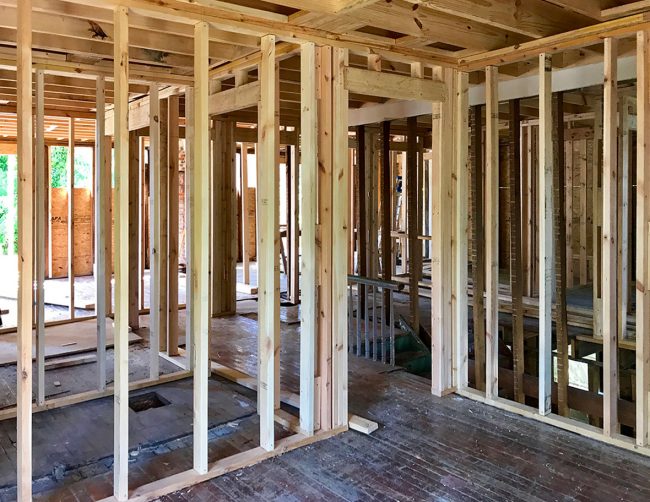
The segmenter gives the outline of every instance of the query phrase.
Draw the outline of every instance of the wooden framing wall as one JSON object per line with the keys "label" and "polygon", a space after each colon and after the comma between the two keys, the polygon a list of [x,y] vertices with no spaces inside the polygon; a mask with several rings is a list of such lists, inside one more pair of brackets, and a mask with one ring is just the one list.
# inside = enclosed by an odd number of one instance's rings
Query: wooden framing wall
{"label": "wooden framing wall", "polygon": [[[193,6],[173,13],[192,23],[194,79],[170,76],[159,83],[194,85],[185,115],[191,145],[191,187],[189,191],[188,351],[194,373],[194,469],[128,492],[128,327],[138,327],[139,299],[133,296],[142,278],[133,241],[137,234],[138,134],[130,130],[129,7],[115,6],[113,80],[116,194],[114,249],[107,243],[111,216],[97,215],[98,339],[104,353],[105,321],[110,309],[110,254],[115,254],[115,499],[155,497],[347,429],[347,276],[349,267],[351,177],[348,109],[351,93],[432,102],[432,172],[427,186],[430,200],[432,287],[432,393],[442,396],[452,391],[593,437],[632,449],[632,442],[620,436],[618,347],[628,328],[626,307],[621,302],[625,267],[617,262],[625,253],[619,231],[619,176],[624,177],[617,147],[617,36],[636,34],[641,18],[564,37],[536,40],[505,51],[459,59],[439,57],[429,78],[415,65],[410,77],[382,71],[382,57],[375,55],[367,59],[369,70],[350,64],[350,50],[371,47],[347,38],[319,38],[309,30],[297,30],[301,45],[301,152],[302,231],[296,229],[296,212],[293,204],[291,242],[301,240],[302,258],[300,284],[292,273],[292,299],[302,289],[300,433],[277,441],[273,432],[279,407],[279,260],[280,257],[278,174],[281,106],[279,59],[286,48],[275,37],[286,37],[286,28],[276,25],[261,37],[258,83],[244,83],[246,72],[236,67],[236,87],[219,93],[209,93],[210,79],[221,70],[209,70],[212,57],[209,24],[223,19]],[[258,103],[259,388],[260,448],[210,465],[208,458],[207,381],[209,373],[209,316],[235,312],[236,213],[235,175],[236,134],[232,116],[215,121],[212,165],[210,163],[209,111],[236,112],[236,103],[250,92]],[[42,334],[43,255],[33,248],[45,233],[41,204],[33,218],[33,175],[38,199],[43,190],[42,121],[37,120],[36,173],[32,165],[32,113],[31,1],[20,2],[17,42],[20,284],[19,296],[18,493],[21,500],[31,497],[31,260],[35,259],[39,309],[37,331]],[[179,91],[158,90],[158,80],[149,91],[148,120],[152,170],[152,333],[151,378],[158,378],[158,352],[178,353],[178,197]],[[513,380],[516,404],[499,397],[499,76],[506,63],[537,57],[539,70],[539,119],[536,126],[525,125],[524,140],[517,120],[512,119],[510,188],[518,192],[510,197],[512,299],[516,325],[512,341],[516,355]],[[648,81],[650,43],[647,30],[637,32],[636,284],[636,443],[645,454],[649,440],[650,309],[648,247],[650,246],[650,221],[645,182],[650,178],[645,121],[649,112]],[[602,404],[603,432],[568,420],[572,390],[568,388],[567,281],[595,281],[593,330],[601,338],[604,372]],[[565,109],[560,95],[553,107],[552,52],[604,39],[605,80],[602,117],[596,112],[591,142],[568,147],[563,137]],[[363,190],[370,194],[367,275],[378,276],[380,256],[382,279],[392,280],[396,253],[392,245],[392,186],[390,129],[397,126],[385,116],[380,136],[359,128],[357,145],[363,143]],[[522,319],[528,313],[525,297],[538,292],[539,342],[537,410],[526,405]],[[485,225],[485,242],[471,243],[476,254],[472,264],[476,391],[469,390],[467,267],[469,198],[466,167],[472,161],[472,236],[479,240],[478,226]],[[485,185],[481,177],[482,131],[475,130],[468,142],[469,70],[486,71]],[[96,204],[110,197],[108,133],[98,128],[96,144]],[[418,191],[410,191],[409,218],[412,303],[418,298]],[[417,170],[414,120],[410,120],[407,185],[423,185],[424,177]],[[557,413],[553,412],[552,276],[556,276]],[[67,276],[70,282],[70,317],[74,317],[74,224],[68,234]],[[68,218],[73,223],[75,118],[71,118]],[[105,74],[96,79],[97,120],[104,124]],[[43,117],[43,69],[36,71],[37,119]],[[426,53],[377,46],[385,51],[397,50],[401,57],[425,58]],[[38,406],[44,407],[42,365],[38,368]],[[473,108],[471,121],[475,129],[483,128],[480,108]],[[578,196],[561,186],[566,180],[578,179]],[[98,391],[106,391],[106,368],[100,365]],[[593,228],[574,212],[587,213],[591,203]],[[412,323],[420,325],[416,305],[411,305]],[[603,145],[602,177],[598,174],[601,136]],[[577,219],[577,252],[570,236]],[[42,362],[42,338],[37,335],[38,360]],[[382,251],[375,249],[381,220]],[[485,260],[482,260],[475,246],[484,244]],[[139,81],[156,75],[134,72]],[[292,270],[299,260],[292,247]],[[477,296],[486,293],[485,311]],[[511,118],[520,115],[513,100]],[[519,172],[523,149],[526,168]],[[527,257],[527,265],[518,262],[518,254]],[[227,110],[219,98],[232,100]],[[591,231],[591,265],[589,264],[589,231]],[[231,18],[229,27],[244,21]]]}

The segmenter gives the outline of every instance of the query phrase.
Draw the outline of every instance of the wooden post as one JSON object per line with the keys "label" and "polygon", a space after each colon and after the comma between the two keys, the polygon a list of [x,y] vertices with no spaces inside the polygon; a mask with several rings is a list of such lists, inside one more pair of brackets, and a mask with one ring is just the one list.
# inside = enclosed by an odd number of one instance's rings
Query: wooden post
{"label": "wooden post", "polygon": [[106,388],[106,319],[107,315],[106,300],[107,283],[111,280],[106,273],[106,252],[107,240],[110,240],[110,228],[107,228],[105,214],[106,210],[104,206],[107,191],[110,195],[111,187],[107,182],[111,179],[106,177],[105,170],[110,170],[110,165],[105,165],[105,101],[106,93],[104,76],[98,76],[96,82],[96,119],[95,142],[95,192],[94,196],[95,208],[95,266],[96,296],[95,307],[97,327],[97,338],[98,390],[103,392]]}
{"label": "wooden post", "polygon": [[113,267],[114,263],[113,256],[113,244],[112,240],[113,224],[113,169],[114,165],[113,158],[113,138],[110,136],[104,136],[104,164],[106,167],[104,171],[104,182],[107,189],[103,199],[105,224],[107,235],[105,242],[106,262],[105,272],[106,274],[106,315],[113,313],[113,287],[111,279],[113,275]]}
{"label": "wooden post", "polygon": [[168,334],[167,353],[173,356],[178,354],[178,288],[178,269],[179,227],[179,100],[178,95],[169,96],[168,105],[168,122],[168,207],[167,211],[168,233],[168,246],[167,250],[168,262],[168,281],[167,285],[168,295]]}
{"label": "wooden post", "polygon": [[592,262],[593,285],[592,289],[593,299],[593,321],[594,327],[593,332],[595,337],[602,338],[603,334],[602,285],[602,266],[603,262],[602,251],[603,217],[602,171],[600,141],[603,137],[603,104],[602,100],[595,100],[594,136],[591,150],[587,155],[587,168],[591,169],[592,185]]}
{"label": "wooden post", "polygon": [[559,92],[552,97],[553,105],[553,117],[554,125],[552,134],[553,142],[553,206],[554,218],[553,227],[555,242],[555,312],[556,334],[556,364],[558,389],[557,393],[558,413],[563,416],[569,416],[568,397],[569,373],[567,307],[567,275],[566,237],[565,190],[564,183],[565,166],[564,117],[563,94]]}
{"label": "wooden post", "polygon": [[128,309],[129,325],[131,329],[139,329],[139,303],[138,298],[140,278],[139,277],[139,219],[139,173],[140,169],[139,160],[139,139],[136,131],[130,131],[128,148],[129,156],[129,182],[128,186],[129,190],[128,199],[128,247],[129,257],[128,262],[129,266],[128,271]]}
{"label": "wooden post", "polygon": [[333,119],[332,106],[332,47],[324,46],[317,49],[318,93],[319,99],[317,147],[318,159],[317,183],[318,195],[318,221],[316,245],[317,249],[316,261],[318,268],[318,342],[317,353],[319,358],[318,365],[318,375],[320,379],[320,425],[322,430],[331,430],[332,390],[331,380],[332,368],[332,297],[330,292],[332,267],[331,245],[332,235],[331,221],[332,207],[332,138],[331,132]]}
{"label": "wooden post", "polygon": [[608,37],[604,41],[604,85],[603,108],[603,173],[602,184],[603,200],[602,235],[602,308],[603,344],[603,432],[608,437],[618,432],[618,397],[619,393],[618,372],[618,356],[617,275],[618,266],[617,261],[617,198],[618,182],[617,121],[618,102],[617,89],[617,72],[618,40]]}
{"label": "wooden post", "polygon": [[645,446],[649,444],[650,390],[650,261],[648,257],[650,245],[650,179],[650,29],[637,32],[637,159],[636,234],[636,445]]}
{"label": "wooden post", "polygon": [[250,284],[250,251],[248,243],[248,236],[250,231],[249,226],[249,207],[247,195],[248,193],[248,153],[249,143],[241,143],[241,150],[240,158],[241,168],[241,220],[242,258],[243,284]]}
{"label": "wooden post", "polygon": [[485,306],[484,302],[485,280],[484,220],[483,213],[484,206],[483,197],[483,179],[482,110],[480,105],[472,106],[471,121],[471,130],[472,134],[470,160],[472,165],[471,169],[472,181],[471,197],[472,201],[472,277],[473,287],[473,302],[472,309],[473,319],[475,379],[475,388],[480,391],[485,391]]}
{"label": "wooden post", "polygon": [[[392,238],[391,234],[392,228],[392,200],[393,190],[390,148],[390,121],[382,121],[381,165],[380,196],[379,200],[381,213],[381,260],[382,280],[387,281],[392,280]],[[383,299],[384,305],[388,305],[389,301],[389,291],[385,290]],[[388,313],[387,309],[383,309],[384,317],[384,323],[388,322]],[[375,354],[377,348],[373,346],[373,354]]]}
{"label": "wooden post", "polygon": [[269,452],[275,448],[274,429],[274,419],[276,396],[277,376],[275,355],[279,350],[280,321],[279,316],[279,227],[278,189],[279,116],[275,53],[275,35],[267,35],[261,38],[261,60],[259,74],[262,88],[259,110],[259,147],[257,191],[258,209],[258,242],[257,249],[258,259],[259,305],[258,328],[258,365],[259,369],[258,380],[260,427],[260,446]]}
{"label": "wooden post", "polygon": [[162,209],[161,204],[161,159],[160,136],[160,105],[158,84],[151,84],[149,93],[150,113],[149,131],[150,137],[149,151],[150,193],[150,231],[151,235],[150,242],[150,335],[149,341],[150,345],[150,378],[157,378],[159,374],[159,358],[161,334],[161,312],[160,308],[161,296],[161,235],[162,227],[160,222]]}
{"label": "wooden post", "polygon": [[348,60],[348,49],[333,48],[333,114],[334,118],[332,134],[333,138],[332,241],[332,297],[333,361],[332,366],[333,404],[332,417],[333,427],[342,427],[348,424],[348,314],[347,283],[348,267],[347,258],[350,222],[350,166],[348,150],[348,92],[345,88],[344,75]]}
{"label": "wooden post", "polygon": [[69,318],[74,320],[75,314],[75,309],[74,305],[75,301],[74,280],[74,218],[74,168],[75,146],[75,118],[68,118],[69,128],[68,144],[67,171],[68,216],[67,251],[67,265],[69,292]]}
{"label": "wooden post", "polygon": [[538,211],[539,245],[539,261],[540,265],[539,278],[539,414],[544,415],[551,413],[552,357],[552,322],[551,317],[553,241],[553,210],[552,185],[553,161],[551,95],[552,63],[550,54],[542,53],[539,57],[539,124]]}
{"label": "wooden post", "polygon": [[[456,355],[456,373],[455,384],[458,389],[468,388],[468,297],[467,293],[468,273],[468,240],[469,236],[468,215],[468,206],[469,198],[468,189],[469,153],[468,145],[469,133],[468,74],[460,71],[457,76],[455,103],[455,142],[456,158],[455,167],[456,175],[455,206],[456,220],[455,224],[456,242],[454,261],[455,274],[454,295],[456,301],[455,306],[454,322]],[[421,260],[422,244],[416,242],[412,252],[416,252],[418,256],[418,267],[421,267]],[[418,208],[422,205],[418,202]]]}
{"label": "wooden post", "polygon": [[299,174],[298,156],[297,145],[286,145],[288,180],[287,178],[288,194],[288,212],[287,231],[288,239],[290,271],[287,288],[289,301],[295,304],[299,303],[300,299],[299,286],[299,246],[300,240],[298,196]]}
{"label": "wooden post", "polygon": [[486,395],[488,399],[498,398],[498,370],[499,366],[498,355],[498,274],[499,270],[498,235],[499,148],[498,129],[498,68],[489,65],[486,69],[486,171],[485,177],[486,189],[485,193],[486,199],[485,205],[486,255]]}
{"label": "wooden post", "polygon": [[114,405],[114,496],[118,501],[128,500],[128,463],[129,459],[128,400],[129,391],[128,372],[128,328],[129,302],[128,298],[129,242],[128,222],[129,218],[129,129],[128,125],[129,62],[128,49],[129,45],[128,30],[128,7],[119,6],[114,10],[114,52],[115,150],[115,251],[115,299],[114,344],[115,352]]}
{"label": "wooden post", "polygon": [[159,104],[158,118],[159,144],[159,174],[160,178],[158,195],[160,206],[160,211],[158,221],[159,227],[159,258],[160,262],[159,275],[160,285],[157,290],[159,297],[158,304],[159,326],[159,350],[166,353],[168,349],[168,331],[169,327],[168,308],[169,303],[168,282],[169,269],[168,264],[168,245],[169,237],[168,216],[169,194],[168,186],[169,178],[169,150],[168,121],[169,99],[160,99]]}
{"label": "wooden post", "polygon": [[316,279],[316,228],[318,161],[318,106],[316,90],[316,49],[314,43],[304,43],[301,47],[301,153],[301,174],[300,178],[301,196],[302,237],[301,270],[301,310],[300,363],[300,430],[307,435],[313,435],[315,427],[316,399],[315,392],[317,316]]}
{"label": "wooden post", "polygon": [[185,93],[185,149],[186,153],[185,178],[185,234],[186,278],[186,304],[185,315],[186,319],[185,342],[185,348],[187,360],[191,370],[192,369],[194,360],[192,353],[193,347],[192,341],[193,317],[192,254],[192,239],[193,233],[192,224],[193,204],[192,179],[194,171],[194,120],[193,116],[194,104],[194,89],[191,87],[187,87]]}
{"label": "wooden post", "polygon": [[32,344],[33,300],[33,244],[34,240],[33,205],[33,171],[32,72],[32,0],[26,0],[18,3],[17,18],[17,138],[18,170],[18,273],[19,277],[17,311],[17,413],[16,424],[17,500],[31,500],[32,494]]}
{"label": "wooden post", "polygon": [[509,198],[510,220],[510,280],[512,303],[512,343],[514,379],[514,397],[517,402],[524,403],[525,399],[524,388],[524,333],[523,280],[521,215],[520,160],[520,105],[519,100],[511,100],[509,104],[510,111],[509,146]]}
{"label": "wooden post", "polygon": [[629,301],[630,283],[630,226],[629,222],[630,214],[630,196],[632,188],[630,184],[630,126],[629,122],[630,116],[629,111],[630,103],[629,98],[622,98],[619,102],[619,149],[618,153],[619,169],[618,194],[618,261],[618,336],[620,341],[628,338],[627,325],[627,317]]}
{"label": "wooden post", "polygon": [[212,226],[213,230],[212,243],[212,297],[211,316],[217,316],[229,315],[236,313],[236,266],[237,244],[236,157],[234,133],[235,123],[231,120],[214,120],[213,154],[212,159],[213,188],[212,201]]}
{"label": "wooden post", "polygon": [[44,298],[45,260],[45,223],[47,207],[47,200],[45,194],[46,175],[44,125],[44,71],[40,69],[35,71],[36,81],[36,106],[35,185],[35,245],[34,249],[35,257],[34,267],[36,284],[36,307],[35,314],[36,340],[37,392],[37,404],[43,405],[45,401],[45,321]]}
{"label": "wooden post", "polygon": [[420,185],[418,180],[417,129],[417,117],[408,117],[407,122],[407,157],[406,170],[408,203],[407,207],[408,215],[407,214],[409,257],[409,294],[410,320],[412,328],[418,333],[420,326],[419,303],[419,275],[421,267],[421,248],[419,241],[417,211],[419,204],[418,190]]}
{"label": "wooden post", "polygon": [[194,469],[202,475],[208,471],[208,393],[209,359],[208,265],[209,253],[209,144],[208,109],[209,25],[206,21],[195,24],[194,39],[194,108],[193,112],[194,126],[194,139],[192,181],[192,204],[191,208],[192,236],[192,299],[193,345],[192,349],[194,373],[193,379],[194,385],[193,458]]}

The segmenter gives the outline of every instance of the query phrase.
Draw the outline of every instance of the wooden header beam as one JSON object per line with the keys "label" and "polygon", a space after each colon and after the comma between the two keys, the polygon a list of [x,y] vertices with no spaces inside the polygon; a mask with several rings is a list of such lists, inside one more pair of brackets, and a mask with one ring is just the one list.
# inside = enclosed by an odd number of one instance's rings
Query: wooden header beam
{"label": "wooden header beam", "polygon": [[443,82],[428,80],[401,75],[380,72],[350,67],[346,67],[344,71],[345,89],[350,92],[392,99],[415,100],[424,100],[432,102],[440,102],[445,100],[445,86]]}

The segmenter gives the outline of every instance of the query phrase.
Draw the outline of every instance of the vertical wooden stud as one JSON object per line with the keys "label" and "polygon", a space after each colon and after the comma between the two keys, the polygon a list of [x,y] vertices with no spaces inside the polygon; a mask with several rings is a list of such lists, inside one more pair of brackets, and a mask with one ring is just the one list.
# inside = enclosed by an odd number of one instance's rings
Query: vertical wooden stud
{"label": "vertical wooden stud", "polygon": [[43,405],[45,401],[45,327],[44,294],[45,264],[45,222],[47,207],[47,200],[45,194],[46,173],[44,129],[44,71],[40,69],[35,71],[36,83],[36,119],[35,171],[34,175],[35,183],[35,229],[34,266],[36,286],[36,307],[35,316],[36,338],[37,394],[37,404]]}
{"label": "vertical wooden stud", "polygon": [[618,40],[611,38],[604,38],[604,85],[603,108],[603,170],[602,191],[603,195],[602,238],[602,311],[603,335],[603,431],[606,436],[610,436],[618,430],[618,363],[617,268],[617,196],[618,184],[617,119],[618,104],[617,87],[617,70]]}
{"label": "vertical wooden stud", "polygon": [[68,216],[67,249],[67,266],[69,293],[69,318],[74,320],[75,314],[75,294],[74,285],[75,281],[74,258],[74,252],[75,248],[74,243],[74,180],[75,138],[75,118],[68,118],[69,128],[68,144],[67,171]]}
{"label": "vertical wooden stud", "polygon": [[274,429],[274,419],[276,394],[276,363],[275,354],[279,349],[279,237],[278,221],[279,217],[277,185],[278,176],[277,163],[279,147],[279,114],[276,85],[275,36],[267,35],[261,38],[261,50],[262,56],[259,73],[262,88],[259,115],[258,199],[258,263],[259,299],[258,336],[259,345],[258,354],[258,380],[260,427],[260,446],[269,452],[275,448]]}
{"label": "vertical wooden stud", "polygon": [[301,216],[302,222],[301,235],[301,295],[300,377],[300,428],[305,435],[313,435],[315,424],[315,410],[316,406],[315,393],[317,314],[316,291],[316,223],[317,201],[318,149],[318,107],[316,91],[316,49],[314,43],[308,42],[301,45],[301,156],[301,174],[300,178],[301,196]]}
{"label": "vertical wooden stud", "polygon": [[542,53],[539,57],[539,128],[538,207],[539,249],[539,261],[540,265],[539,278],[539,414],[544,415],[551,413],[552,357],[552,323],[551,316],[552,308],[551,301],[552,297],[553,231],[553,210],[552,187],[553,160],[551,94],[552,64],[550,54]]}
{"label": "vertical wooden stud", "polygon": [[168,280],[167,284],[168,302],[167,309],[168,323],[168,336],[167,351],[169,355],[178,355],[178,270],[179,226],[179,100],[178,95],[169,96],[168,105],[168,122],[168,207],[167,211],[168,233],[168,246],[167,250],[168,262]]}
{"label": "vertical wooden stud", "polygon": [[160,137],[160,105],[158,84],[151,84],[149,93],[150,113],[149,131],[150,137],[149,149],[150,195],[150,231],[151,235],[150,268],[150,378],[157,378],[159,374],[159,364],[161,317],[160,307],[161,293],[161,233],[162,227],[160,223],[161,217],[161,160]]}
{"label": "vertical wooden stud", "polygon": [[486,69],[486,171],[485,178],[486,188],[485,192],[486,200],[485,204],[486,256],[486,395],[488,399],[498,398],[498,345],[499,341],[498,328],[498,234],[499,147],[498,128],[498,68],[489,65]]}
{"label": "vertical wooden stud", "polygon": [[101,392],[106,389],[106,320],[107,314],[106,301],[107,281],[111,282],[106,273],[106,252],[107,240],[110,240],[110,228],[107,229],[104,202],[106,198],[106,193],[111,191],[110,183],[105,174],[105,170],[110,170],[110,165],[105,165],[105,99],[106,95],[105,80],[104,76],[98,76],[96,82],[96,119],[95,142],[95,185],[94,189],[95,215],[95,263],[96,297],[95,305],[97,328],[97,340],[98,388]]}
{"label": "vertical wooden stud", "polygon": [[114,52],[115,150],[115,283],[114,358],[115,363],[114,392],[114,495],[117,500],[122,501],[128,499],[128,440],[129,436],[128,423],[128,397],[129,393],[128,370],[128,328],[129,302],[128,298],[129,242],[128,224],[129,216],[129,113],[128,104],[129,82],[129,68],[128,7],[119,6],[114,10]]}
{"label": "vertical wooden stud", "polygon": [[209,62],[209,25],[206,21],[195,24],[194,39],[194,73],[195,83],[193,116],[194,120],[194,139],[192,181],[192,254],[192,301],[193,341],[192,354],[194,358],[194,416],[193,429],[194,469],[199,473],[206,473],[208,469],[208,393],[209,359],[208,265],[209,255],[209,166],[208,90],[209,80],[208,72]]}

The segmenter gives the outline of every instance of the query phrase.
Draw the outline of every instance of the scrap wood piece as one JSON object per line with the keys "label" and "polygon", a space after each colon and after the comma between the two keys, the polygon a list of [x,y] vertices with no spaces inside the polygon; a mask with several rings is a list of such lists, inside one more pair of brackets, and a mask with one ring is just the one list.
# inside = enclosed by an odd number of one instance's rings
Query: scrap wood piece
{"label": "scrap wood piece", "polygon": [[349,415],[348,424],[349,428],[367,435],[369,435],[378,429],[378,423],[356,415],[351,414]]}

